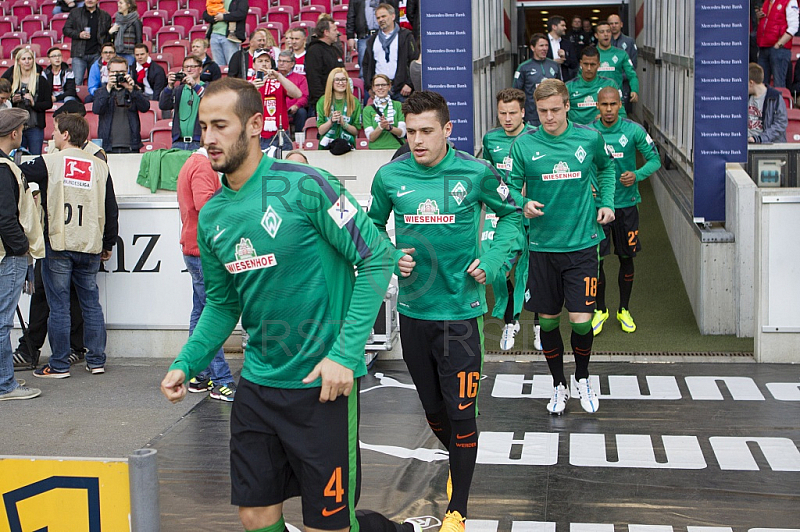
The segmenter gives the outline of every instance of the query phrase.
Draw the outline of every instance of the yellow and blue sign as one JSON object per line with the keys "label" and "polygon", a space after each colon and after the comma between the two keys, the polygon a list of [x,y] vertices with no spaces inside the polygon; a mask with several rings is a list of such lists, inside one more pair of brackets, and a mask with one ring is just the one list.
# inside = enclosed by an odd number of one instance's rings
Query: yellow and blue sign
{"label": "yellow and blue sign", "polygon": [[0,532],[96,532],[105,531],[122,532],[130,530],[130,496],[128,466],[125,460],[35,458],[29,457],[0,457]]}

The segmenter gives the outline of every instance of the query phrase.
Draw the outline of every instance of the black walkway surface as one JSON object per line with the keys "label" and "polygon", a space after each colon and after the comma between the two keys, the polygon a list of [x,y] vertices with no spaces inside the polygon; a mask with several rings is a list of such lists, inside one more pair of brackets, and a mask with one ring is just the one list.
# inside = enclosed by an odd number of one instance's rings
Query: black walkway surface
{"label": "black walkway surface", "polygon": [[[544,411],[552,386],[544,363],[485,363],[480,399],[479,454],[470,504],[468,532],[623,532],[713,532],[702,527],[723,527],[716,532],[740,532],[762,528],[800,529],[800,365],[593,363],[590,368],[603,394],[598,414],[583,413],[577,399],[571,399],[564,417],[552,417]],[[361,506],[398,519],[417,517],[434,532],[445,510],[446,455],[428,429],[403,362],[379,362],[361,384],[361,432],[363,471]],[[235,508],[229,506],[228,443],[230,405],[206,399],[151,444],[158,449],[162,530],[241,530]],[[284,508],[288,523],[301,527],[298,501],[293,501]]]}

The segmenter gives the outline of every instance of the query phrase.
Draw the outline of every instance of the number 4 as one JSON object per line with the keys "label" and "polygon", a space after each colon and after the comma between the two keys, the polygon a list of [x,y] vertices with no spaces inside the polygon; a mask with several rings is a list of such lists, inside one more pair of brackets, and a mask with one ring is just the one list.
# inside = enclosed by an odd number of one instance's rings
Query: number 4
{"label": "number 4", "polygon": [[329,497],[334,497],[337,503],[341,502],[344,494],[344,490],[342,486],[342,467],[337,467],[330,478],[326,487],[323,493],[324,496]]}

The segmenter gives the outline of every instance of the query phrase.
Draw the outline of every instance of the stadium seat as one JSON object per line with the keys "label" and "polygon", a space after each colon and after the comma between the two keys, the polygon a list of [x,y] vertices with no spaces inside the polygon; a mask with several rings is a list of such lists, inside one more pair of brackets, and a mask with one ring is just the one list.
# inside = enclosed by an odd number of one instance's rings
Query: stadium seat
{"label": "stadium seat", "polygon": [[198,38],[205,38],[209,26],[205,24],[199,24],[192,26],[189,31],[189,42],[193,41]]}
{"label": "stadium seat", "polygon": [[318,5],[303,6],[300,11],[300,21],[307,21],[316,23],[320,14],[328,12],[324,8]]}
{"label": "stadium seat", "polygon": [[793,97],[790,90],[785,87],[775,87],[782,95],[787,108],[787,109],[791,109],[793,106]]}
{"label": "stadium seat", "polygon": [[155,36],[156,44],[156,48],[160,50],[164,44],[168,42],[184,40],[187,36],[186,30],[181,26],[165,26],[157,31]]}
{"label": "stadium seat", "polygon": [[292,7],[295,14],[299,14],[302,3],[302,0],[279,0],[277,5],[282,5]]}
{"label": "stadium seat", "polygon": [[266,15],[266,20],[269,22],[276,22],[282,24],[283,28],[288,28],[291,23],[294,19],[294,12],[291,6],[276,6],[270,7]]}
{"label": "stadium seat", "polygon": [[21,24],[21,31],[22,31],[31,35],[37,31],[40,31],[49,28],[47,15],[35,14],[33,15],[29,15],[23,18]]}
{"label": "stadium seat", "polygon": [[158,0],[157,4],[159,10],[167,11],[169,13],[173,13],[179,10],[185,9],[185,2],[182,0]]}
{"label": "stadium seat", "polygon": [[198,10],[199,15],[202,20],[202,15],[206,8],[206,4],[205,0],[188,0],[187,9],[194,9]]}
{"label": "stadium seat", "polygon": [[58,46],[62,53],[62,57],[63,61],[71,61],[71,43],[63,42],[59,44],[56,39],[54,46]]}
{"label": "stadium seat", "polygon": [[46,110],[45,119],[44,138],[45,142],[53,137],[54,125],[53,114],[56,109],[55,107],[50,109]]}
{"label": "stadium seat", "polygon": [[199,15],[196,9],[185,9],[174,12],[172,20],[172,26],[179,26],[183,27],[185,31],[184,35],[188,36],[189,32],[199,21]]}
{"label": "stadium seat", "polygon": [[48,19],[52,17],[54,10],[59,0],[43,0],[39,5],[39,13],[48,17]]}
{"label": "stadium seat", "polygon": [[166,42],[164,46],[161,49],[161,53],[171,55],[173,59],[173,66],[180,63],[181,65],[183,60],[188,54],[190,47],[187,40],[174,40]]}
{"label": "stadium seat", "polygon": [[302,149],[311,151],[312,150],[318,150],[319,142],[316,138],[314,139],[306,139],[302,144]]}
{"label": "stadium seat", "polygon": [[158,125],[153,128],[151,132],[151,143],[158,149],[166,149],[172,147],[172,139],[171,120],[170,125],[164,126]]}
{"label": "stadium seat", "polygon": [[58,35],[63,35],[63,29],[67,19],[69,15],[68,13],[59,13],[53,15],[50,19],[49,26],[51,30],[56,31]]}
{"label": "stadium seat", "polygon": [[317,139],[318,134],[317,121],[316,117],[311,117],[307,119],[303,129],[306,139]]}
{"label": "stadium seat", "polygon": [[263,22],[258,25],[257,28],[264,28],[268,30],[272,35],[276,43],[280,43],[283,33],[283,25],[277,22],[270,22]]}
{"label": "stadium seat", "polygon": [[151,28],[154,34],[161,28],[167,25],[168,17],[168,12],[161,10],[148,10],[141,16],[143,26]]}
{"label": "stadium seat", "polygon": [[[152,110],[152,104],[150,109],[145,112],[139,112],[140,124],[140,135],[142,139],[150,139],[151,133],[155,126],[157,121],[157,116],[156,112]],[[159,102],[152,102],[157,104]]]}
{"label": "stadium seat", "polygon": [[289,27],[292,28],[304,28],[310,34],[314,30],[316,23],[306,20],[300,20],[291,23]]}
{"label": "stadium seat", "polygon": [[42,57],[43,56],[37,56],[36,60],[36,64],[43,69],[45,69],[48,65],[49,67],[49,60],[46,56]]}
{"label": "stadium seat", "polygon": [[20,32],[7,32],[0,37],[0,45],[2,48],[2,53],[3,57],[12,58],[13,60],[13,51],[24,43],[28,41],[27,37],[28,36]]}
{"label": "stadium seat", "polygon": [[364,80],[357,78],[351,78],[353,86],[353,93],[358,99],[363,101],[365,91]]}
{"label": "stadium seat", "polygon": [[25,48],[29,49],[33,51],[35,57],[39,58],[42,54],[43,56],[43,51],[41,49],[40,45],[28,42],[28,39],[26,38],[24,43],[21,45]]}
{"label": "stadium seat", "polygon": [[58,38],[58,34],[51,30],[44,30],[40,31],[34,32],[31,36],[30,40],[32,44],[38,44],[42,51],[46,52],[50,47],[54,46],[54,44]]}
{"label": "stadium seat", "polygon": [[96,114],[87,110],[85,117],[89,125],[89,139],[98,139],[98,131],[99,115]]}
{"label": "stadium seat", "polygon": [[118,10],[118,6],[116,0],[100,0],[98,3],[98,7],[104,11],[105,11],[114,17],[115,14]]}
{"label": "stadium seat", "polygon": [[307,5],[315,5],[320,7],[327,13],[331,13],[332,4],[331,0],[307,0]]}
{"label": "stadium seat", "polygon": [[0,59],[0,68],[4,73],[7,69],[12,67],[14,63],[12,59],[3,58],[5,59]]}
{"label": "stadium seat", "polygon": [[794,143],[800,143],[800,120],[794,120],[790,119],[787,126],[786,133],[786,138],[787,142]]}
{"label": "stadium seat", "polygon": [[11,15],[8,15],[0,17],[0,35],[10,32],[17,31],[19,26],[19,21],[17,17]]}
{"label": "stadium seat", "polygon": [[368,150],[369,148],[369,143],[368,139],[364,138],[357,138],[356,141],[356,149],[359,150]]}
{"label": "stadium seat", "polygon": [[256,8],[250,8],[247,15],[246,20],[246,27],[248,28],[248,32],[254,30],[262,20],[260,13],[260,9]]}
{"label": "stadium seat", "polygon": [[358,78],[360,74],[360,69],[359,65],[357,61],[350,62],[345,62],[345,69],[347,70],[349,77],[354,78]]}
{"label": "stadium seat", "polygon": [[16,0],[12,5],[11,10],[11,14],[16,17],[20,19],[24,18],[25,16],[32,15],[38,10],[38,6],[34,0]]}
{"label": "stadium seat", "polygon": [[151,54],[152,60],[157,64],[163,68],[165,72],[169,71],[173,64],[175,60],[171,53],[163,53]]}
{"label": "stadium seat", "polygon": [[348,5],[337,5],[333,7],[331,13],[334,20],[339,21],[346,24],[348,9]]}

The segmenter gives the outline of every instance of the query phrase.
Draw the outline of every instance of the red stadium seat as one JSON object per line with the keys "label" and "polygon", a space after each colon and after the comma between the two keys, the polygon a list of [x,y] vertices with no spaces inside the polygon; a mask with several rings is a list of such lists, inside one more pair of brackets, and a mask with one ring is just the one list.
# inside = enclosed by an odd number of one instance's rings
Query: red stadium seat
{"label": "red stadium seat", "polygon": [[276,22],[282,24],[283,28],[288,28],[291,23],[294,19],[294,12],[291,6],[276,6],[270,7],[266,15],[266,20],[270,22]]}
{"label": "red stadium seat", "polygon": [[184,40],[187,36],[186,30],[181,26],[167,26],[158,30],[155,36],[156,44],[156,48],[160,49],[164,44],[168,42]]}
{"label": "red stadium seat", "polygon": [[363,101],[363,97],[365,92],[365,85],[363,80],[359,78],[351,78],[353,85],[353,93],[358,99]]}
{"label": "red stadium seat", "polygon": [[12,67],[14,63],[12,59],[3,58],[5,59],[0,59],[0,68],[4,73],[7,69]]}
{"label": "red stadium seat", "polygon": [[71,58],[71,43],[67,43],[65,42],[60,44],[57,42],[53,45],[59,47],[62,53],[62,57],[63,61],[69,61]]}
{"label": "red stadium seat", "polygon": [[318,150],[319,142],[317,139],[306,139],[302,144],[302,149],[310,151],[311,150]]}
{"label": "red stadium seat", "polygon": [[45,0],[39,4],[39,13],[45,15],[49,18],[53,16],[53,12],[59,0]]}
{"label": "red stadium seat", "polygon": [[20,32],[10,32],[3,34],[0,38],[0,45],[2,48],[3,57],[13,58],[13,53],[16,48],[20,47],[23,43],[28,41],[27,37],[28,36]]}
{"label": "red stadium seat", "polygon": [[87,110],[85,117],[88,123],[90,131],[89,132],[89,139],[98,139],[98,130],[99,116],[94,113]]}
{"label": "red stadium seat", "polygon": [[788,88],[784,87],[775,87],[781,93],[786,104],[787,109],[791,109],[793,106],[793,97],[791,92]]}
{"label": "red stadium seat", "polygon": [[165,72],[169,71],[175,61],[171,53],[163,53],[151,54],[151,58],[160,66],[164,69]]}
{"label": "red stadium seat", "polygon": [[368,139],[364,138],[357,138],[356,141],[356,149],[359,150],[368,150],[369,148],[369,143]]}
{"label": "red stadium seat", "polygon": [[269,21],[271,22],[263,22],[258,25],[257,28],[264,28],[268,30],[272,35],[276,43],[280,43],[283,33],[283,25],[279,23]]}
{"label": "red stadium seat", "polygon": [[69,15],[68,13],[60,13],[52,15],[50,19],[49,25],[51,30],[56,31],[58,35],[63,35],[63,28]]}
{"label": "red stadium seat", "polygon": [[303,6],[300,11],[300,21],[307,21],[316,23],[320,14],[328,12],[322,7],[317,5]]}
{"label": "red stadium seat", "polygon": [[315,5],[320,7],[327,13],[331,13],[332,4],[331,0],[306,0],[308,5]]}
{"label": "red stadium seat", "polygon": [[148,10],[141,16],[143,26],[151,28],[154,34],[161,28],[167,25],[168,13],[162,10]]}
{"label": "red stadium seat", "polygon": [[277,5],[282,5],[292,7],[295,14],[299,14],[302,3],[302,0],[279,0]]}
{"label": "red stadium seat", "polygon": [[147,111],[139,113],[140,123],[140,134],[142,139],[150,139],[152,130],[153,130],[157,121],[157,117],[156,113],[151,109]]}
{"label": "red stadium seat", "polygon": [[186,3],[182,0],[158,0],[158,9],[172,13],[185,8]]}
{"label": "red stadium seat", "polygon": [[316,117],[311,117],[307,119],[303,129],[306,139],[317,139],[318,135],[317,121]]}
{"label": "red stadium seat", "polygon": [[31,35],[37,31],[43,30],[47,28],[49,29],[47,16],[39,14],[35,14],[33,15],[29,15],[23,18],[21,24],[21,31],[22,31]]}
{"label": "red stadium seat", "polygon": [[296,21],[291,23],[289,27],[292,28],[302,28],[306,29],[307,33],[310,34],[314,29],[317,23],[306,20]]}
{"label": "red stadium seat", "polygon": [[258,24],[262,21],[261,10],[257,8],[249,8],[248,13],[246,19],[246,26],[249,32],[250,31],[254,30]]}
{"label": "red stadium seat", "polygon": [[161,53],[171,55],[173,59],[173,67],[177,64],[182,64],[183,59],[187,56],[190,46],[186,40],[179,40],[177,41],[168,41],[161,49]]}
{"label": "red stadium seat", "polygon": [[36,2],[32,0],[16,0],[12,5],[11,10],[11,14],[21,19],[26,16],[34,14],[38,9]]}
{"label": "red stadium seat", "polygon": [[43,69],[50,65],[49,60],[46,56],[42,57],[43,56],[38,56],[36,59],[36,64]]}
{"label": "red stadium seat", "polygon": [[50,47],[54,46],[54,44],[58,38],[58,34],[51,30],[45,30],[41,31],[38,31],[32,34],[30,39],[32,44],[38,44],[43,52],[47,53],[46,52]]}
{"label": "red stadium seat", "polygon": [[116,0],[100,0],[98,3],[98,7],[104,11],[110,14],[113,18],[115,14],[118,10],[118,6]]}
{"label": "red stadium seat", "polygon": [[0,35],[10,32],[17,31],[19,27],[19,21],[17,17],[10,15],[0,17]]}
{"label": "red stadium seat", "polygon": [[182,26],[185,30],[185,35],[188,35],[190,30],[199,22],[199,15],[196,9],[183,9],[175,12],[172,19],[172,25],[177,26]]}
{"label": "red stadium seat", "polygon": [[334,20],[339,21],[346,24],[348,9],[349,5],[338,5],[333,7],[331,13]]}
{"label": "red stadium seat", "polygon": [[786,131],[786,136],[787,142],[794,143],[800,143],[800,120],[793,120],[789,119]]}
{"label": "red stadium seat", "polygon": [[172,147],[172,136],[171,125],[167,128],[163,128],[159,126],[151,131],[151,143],[158,149],[166,149]]}
{"label": "red stadium seat", "polygon": [[787,109],[788,117],[789,121],[800,121],[800,109],[796,108],[791,108],[793,109]]}
{"label": "red stadium seat", "polygon": [[189,32],[189,37],[190,43],[196,39],[200,38],[205,39],[207,32],[209,26],[205,24],[199,24],[192,27]]}
{"label": "red stadium seat", "polygon": [[187,9],[196,9],[202,19],[202,15],[206,8],[206,4],[205,0],[188,0]]}

